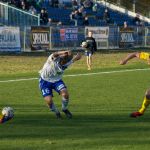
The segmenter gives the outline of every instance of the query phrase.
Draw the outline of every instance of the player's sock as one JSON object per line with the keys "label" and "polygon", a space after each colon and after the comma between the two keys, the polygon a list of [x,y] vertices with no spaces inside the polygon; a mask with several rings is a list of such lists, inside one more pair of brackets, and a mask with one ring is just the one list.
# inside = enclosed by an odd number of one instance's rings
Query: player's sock
{"label": "player's sock", "polygon": [[54,103],[51,103],[49,107],[51,111],[55,113],[57,118],[59,118],[57,119],[61,118],[61,115],[59,111],[55,105]]}
{"label": "player's sock", "polygon": [[150,100],[145,97],[144,98],[141,108],[139,110],[140,113],[143,114],[144,114],[145,111],[150,104]]}
{"label": "player's sock", "polygon": [[68,99],[63,98],[62,101],[62,110],[65,114],[68,119],[71,119],[72,118],[72,114],[67,108],[69,101]]}
{"label": "player's sock", "polygon": [[56,104],[52,103],[49,105],[49,107],[51,111],[56,113],[59,112],[59,111],[55,105]]}
{"label": "player's sock", "polygon": [[62,98],[62,110],[66,110],[68,105],[69,101],[68,99]]}

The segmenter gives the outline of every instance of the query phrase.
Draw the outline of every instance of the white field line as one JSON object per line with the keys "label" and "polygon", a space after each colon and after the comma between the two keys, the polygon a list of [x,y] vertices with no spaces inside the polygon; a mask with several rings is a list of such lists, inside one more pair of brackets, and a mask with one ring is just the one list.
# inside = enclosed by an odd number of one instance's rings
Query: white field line
{"label": "white field line", "polygon": [[[150,70],[150,68],[146,68],[144,69],[129,69],[114,71],[109,71],[103,72],[89,73],[78,74],[64,75],[64,77],[73,77],[84,76],[99,75],[106,74],[121,73],[129,72],[140,71],[146,71]],[[39,78],[25,78],[23,79],[6,80],[0,80],[0,83],[2,83],[14,82],[23,81],[36,80]]]}

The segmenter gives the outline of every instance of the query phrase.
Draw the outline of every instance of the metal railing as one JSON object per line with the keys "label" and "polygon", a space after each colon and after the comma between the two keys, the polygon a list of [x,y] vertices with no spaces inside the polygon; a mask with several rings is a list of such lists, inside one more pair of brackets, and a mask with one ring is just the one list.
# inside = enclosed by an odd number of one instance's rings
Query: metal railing
{"label": "metal railing", "polygon": [[93,37],[95,38],[97,45],[98,50],[102,50],[102,49],[106,50],[111,49],[123,49],[146,48],[150,48],[150,25],[149,27],[139,26],[133,26],[125,28],[123,27],[115,26],[91,27],[83,27],[79,26],[75,27],[69,26],[58,26],[60,27],[53,26],[49,27],[44,26],[40,26],[24,27],[24,29],[19,32],[19,28],[17,27],[12,27],[2,26],[4,27],[0,27],[0,52],[3,51],[26,51],[38,51],[61,50],[66,49],[77,50],[81,50],[81,44],[85,39],[89,30],[93,32]]}
{"label": "metal railing", "polygon": [[17,26],[21,28],[21,29],[28,26],[36,26],[40,25],[40,17],[39,15],[35,15],[28,13],[30,12],[23,11],[17,8],[11,6],[6,3],[4,3],[0,2],[0,24],[2,25],[13,26]]}
{"label": "metal railing", "polygon": [[[137,13],[147,17],[150,18],[150,6],[146,4],[142,3],[144,2],[139,0],[137,2],[136,0],[135,7],[135,13]],[[95,0],[98,1],[103,1],[108,2],[112,4],[114,4],[120,7],[124,8],[128,10],[133,11],[133,2],[132,1],[122,0]]]}
{"label": "metal railing", "polygon": [[[108,38],[103,38],[103,37],[99,40],[97,41],[97,45],[99,50],[104,49],[128,49],[131,45],[132,47],[133,48],[138,48],[142,47],[146,48],[150,48],[150,27],[135,27],[137,26],[129,27],[132,31],[128,30],[130,31],[121,32],[121,27],[115,26],[111,26],[107,27],[109,28]],[[76,50],[81,49],[80,45],[83,40],[84,42],[85,38],[85,27],[71,27],[64,26],[60,27],[49,27],[49,48],[47,49],[39,49],[42,50],[54,50],[71,49]],[[31,27],[27,27],[29,28],[25,28],[21,35],[21,39],[22,51],[31,51],[32,39],[31,41],[32,37]],[[74,34],[68,34],[68,30],[71,30],[76,33]],[[120,45],[121,41],[121,38],[122,38],[126,44]],[[132,44],[134,45],[129,44],[133,37],[134,42]],[[42,34],[45,32],[41,31],[36,31],[36,33],[40,33]],[[99,26],[100,30],[102,30],[106,27],[100,27]],[[66,31],[66,35],[64,34]],[[121,37],[121,36],[123,36],[125,37]]]}

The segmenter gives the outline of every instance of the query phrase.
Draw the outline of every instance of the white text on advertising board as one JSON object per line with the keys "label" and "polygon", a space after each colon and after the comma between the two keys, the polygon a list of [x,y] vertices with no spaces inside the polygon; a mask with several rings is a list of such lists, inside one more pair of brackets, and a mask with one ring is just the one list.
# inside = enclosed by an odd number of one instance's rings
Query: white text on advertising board
{"label": "white text on advertising board", "polygon": [[20,39],[20,32],[18,27],[0,27],[0,51],[6,51],[4,52],[8,51],[12,51],[16,52],[14,51],[19,51],[21,50]]}
{"label": "white text on advertising board", "polygon": [[48,34],[46,33],[33,33],[33,44],[49,44],[48,38]]}
{"label": "white text on advertising board", "polygon": [[130,42],[130,43],[134,42],[133,34],[131,33],[121,33],[121,42]]}
{"label": "white text on advertising board", "polygon": [[1,43],[6,42],[16,42],[16,38],[15,34],[14,34],[10,31],[5,30],[1,32],[0,37],[0,42],[3,42]]}

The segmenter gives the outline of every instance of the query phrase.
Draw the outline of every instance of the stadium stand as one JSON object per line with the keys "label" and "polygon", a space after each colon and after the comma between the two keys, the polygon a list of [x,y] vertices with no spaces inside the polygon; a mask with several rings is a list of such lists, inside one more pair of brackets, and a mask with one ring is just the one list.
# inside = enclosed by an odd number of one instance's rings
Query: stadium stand
{"label": "stadium stand", "polygon": [[[127,22],[128,25],[137,25],[134,20],[135,17],[128,14],[118,11],[120,10],[115,10],[111,9],[111,7],[103,5],[100,3],[96,3],[96,11],[93,11],[95,5],[92,4],[92,7],[88,8],[85,8],[84,6],[84,9],[82,13],[84,19],[86,13],[86,17],[88,17],[90,27],[91,26],[99,26],[114,25],[123,26],[124,22]],[[53,7],[49,5],[47,5],[47,2],[43,2],[45,3],[44,5],[48,11],[49,17],[53,19],[55,21],[61,21],[63,25],[75,25],[74,22],[71,21],[70,16],[71,12],[74,11],[74,7],[72,3],[69,4],[69,2],[64,2],[63,7],[59,8],[60,7]],[[78,21],[77,25],[83,26],[83,18],[82,20],[79,16],[77,18],[76,16],[77,23]],[[106,21],[105,12],[107,10],[109,14],[109,21]],[[76,7],[76,9],[78,12],[79,14],[79,9],[82,8],[84,4],[83,3],[79,5],[81,6]],[[148,25],[148,22],[144,21],[141,21],[141,24],[137,24],[140,25]]]}
{"label": "stadium stand", "polygon": [[[125,13],[127,12],[122,12],[118,9],[119,10],[112,9],[111,5],[107,5],[103,3],[99,2],[95,3],[93,1],[89,0],[84,0],[81,4],[80,2],[79,4],[77,0],[67,1],[58,1],[54,0],[50,1],[45,0],[45,1],[36,0],[36,1],[32,0],[26,1],[28,0],[19,0],[21,1],[16,0],[12,0],[6,1],[8,0],[2,0],[2,2],[8,2],[9,4],[14,6],[25,11],[27,11],[32,14],[38,14],[42,11],[40,10],[44,10],[45,14],[41,13],[42,14],[40,20],[41,24],[43,25],[47,25],[49,18],[50,18],[53,23],[65,25],[74,25],[83,26],[87,25],[92,26],[99,26],[114,25],[123,26],[125,21],[128,25],[146,25],[150,24],[146,21],[139,20],[141,21],[137,24],[136,20],[134,19],[138,19],[132,15]],[[71,16],[70,16],[73,11],[75,11],[73,20]]]}

